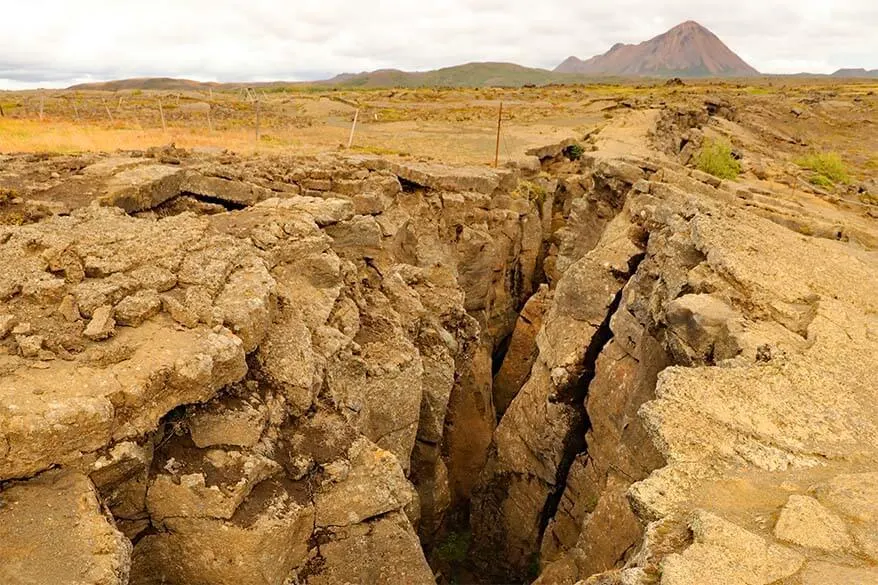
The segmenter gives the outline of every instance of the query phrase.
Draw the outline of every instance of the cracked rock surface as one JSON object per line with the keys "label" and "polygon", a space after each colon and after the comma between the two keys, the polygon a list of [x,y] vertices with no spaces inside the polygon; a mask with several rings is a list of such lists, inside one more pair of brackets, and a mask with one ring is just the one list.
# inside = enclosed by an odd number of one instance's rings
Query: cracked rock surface
{"label": "cracked rock surface", "polygon": [[724,182],[684,166],[693,140],[712,127],[733,131],[742,122],[729,104],[688,110],[634,109],[593,135],[581,159],[569,160],[562,144],[537,150],[530,164],[496,170],[360,155],[246,157],[167,150],[34,160],[14,154],[2,160],[23,185],[33,164],[58,176],[27,187],[26,200],[55,201],[22,225],[0,224],[0,542],[0,582],[18,585],[257,585],[475,582],[608,585],[806,585],[878,582],[878,247],[873,217],[806,194],[791,202],[762,184]]}

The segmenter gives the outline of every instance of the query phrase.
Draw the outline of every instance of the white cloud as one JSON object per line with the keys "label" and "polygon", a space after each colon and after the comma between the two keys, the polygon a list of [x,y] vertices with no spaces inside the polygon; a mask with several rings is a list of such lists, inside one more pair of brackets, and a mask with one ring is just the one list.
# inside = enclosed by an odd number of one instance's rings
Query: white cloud
{"label": "white cloud", "polygon": [[313,0],[210,0],[26,0],[0,0],[0,88],[64,85],[83,78],[105,79],[125,77],[163,75],[215,80],[314,79],[338,73],[390,67],[419,71],[471,61],[512,61],[531,66],[552,67],[572,53],[583,58],[606,51],[614,42],[639,42],[660,33],[683,20],[694,19],[708,27],[751,64],[764,72],[783,73],[802,71],[829,72],[840,67],[878,67],[878,4],[871,0],[740,0],[736,3],[692,0],[615,0],[611,3],[575,2],[568,0],[446,0],[442,2],[412,2],[408,0]]}

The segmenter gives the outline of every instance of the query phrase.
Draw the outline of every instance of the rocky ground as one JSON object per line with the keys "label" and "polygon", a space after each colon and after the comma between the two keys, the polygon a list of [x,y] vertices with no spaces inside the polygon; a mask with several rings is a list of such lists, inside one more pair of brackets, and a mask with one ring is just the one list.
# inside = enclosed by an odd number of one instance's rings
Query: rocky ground
{"label": "rocky ground", "polygon": [[[584,138],[538,149],[498,170],[363,155],[245,156],[164,149],[107,155],[0,155],[0,582],[12,584],[270,585],[363,583],[716,584],[768,585],[871,584],[878,580],[878,235],[870,182],[829,191],[802,180],[776,150],[788,134],[732,101],[713,99],[630,108]],[[738,181],[721,180],[691,168],[694,149],[713,134],[732,137],[745,172]]]}

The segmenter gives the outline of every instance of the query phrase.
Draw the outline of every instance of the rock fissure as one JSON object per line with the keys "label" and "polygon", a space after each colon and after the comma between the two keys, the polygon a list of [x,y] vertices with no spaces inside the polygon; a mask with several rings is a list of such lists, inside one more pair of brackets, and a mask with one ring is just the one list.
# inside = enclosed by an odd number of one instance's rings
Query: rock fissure
{"label": "rock fissure", "polygon": [[[48,584],[70,567],[83,570],[85,585],[255,585],[452,582],[617,585],[728,583],[816,582],[835,571],[869,583],[877,562],[874,461],[878,460],[878,421],[867,405],[875,402],[876,280],[868,226],[848,210],[832,214],[861,234],[856,242],[803,233],[811,214],[828,213],[826,200],[772,201],[772,186],[719,181],[686,165],[710,132],[730,134],[751,115],[719,99],[688,109],[627,107],[576,150],[568,140],[506,169],[453,168],[415,160],[339,155],[313,158],[201,156],[179,151],[101,156],[66,186],[80,203],[0,230],[0,379],[0,549],[35,550]],[[26,569],[19,562],[0,576],[15,584]],[[12,155],[3,164],[31,164]]]}
{"label": "rock fissure", "polygon": [[[585,405],[589,387],[595,376],[598,357],[613,336],[610,326],[611,319],[619,307],[623,295],[620,290],[608,308],[605,319],[598,327],[584,355],[582,363],[583,373],[578,381],[573,383],[570,392],[562,392],[562,399],[575,407],[581,408],[579,422],[570,429],[569,437],[564,440],[563,454],[558,466],[554,490],[548,496],[540,519],[539,540],[541,541],[549,523],[556,515],[567,481],[571,466],[576,458],[587,456],[585,436],[591,427]],[[630,274],[634,274],[638,263],[633,263]],[[558,398],[550,396],[550,401]]]}

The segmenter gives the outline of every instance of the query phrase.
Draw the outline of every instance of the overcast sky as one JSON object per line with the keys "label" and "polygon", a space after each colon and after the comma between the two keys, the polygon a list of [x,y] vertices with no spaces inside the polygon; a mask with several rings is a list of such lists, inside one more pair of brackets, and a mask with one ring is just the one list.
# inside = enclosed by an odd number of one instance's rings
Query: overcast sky
{"label": "overcast sky", "polygon": [[76,82],[146,76],[168,76],[221,81],[322,79],[337,73],[389,68],[424,70],[474,61],[506,61],[552,69],[570,54],[585,58],[604,52],[615,42],[635,43],[648,39],[685,20],[694,19],[712,30],[748,63],[765,73],[831,72],[841,67],[878,68],[878,0],[618,0],[593,2],[568,0],[51,0],[0,0],[0,89],[65,86]]}

